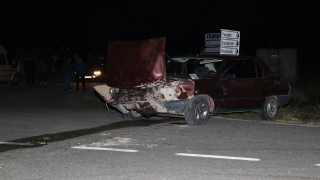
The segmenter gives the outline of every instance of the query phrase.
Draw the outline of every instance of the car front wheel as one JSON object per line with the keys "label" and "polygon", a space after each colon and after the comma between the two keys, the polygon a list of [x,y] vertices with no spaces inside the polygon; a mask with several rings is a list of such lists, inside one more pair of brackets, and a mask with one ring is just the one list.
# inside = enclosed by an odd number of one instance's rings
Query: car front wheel
{"label": "car front wheel", "polygon": [[186,122],[190,125],[198,125],[205,124],[207,121],[209,117],[210,113],[210,109],[209,102],[207,97],[202,95],[198,95],[198,96],[193,97],[188,103],[185,109],[185,113],[184,114]]}
{"label": "car front wheel", "polygon": [[267,120],[272,119],[276,116],[277,112],[278,104],[277,106],[278,102],[277,104],[277,98],[275,96],[271,96],[267,98],[263,106],[259,111],[258,113],[260,118],[263,120]]}
{"label": "car front wheel", "polygon": [[123,113],[122,115],[124,119],[129,120],[140,120],[142,117],[142,115],[136,111],[130,111],[127,113]]}

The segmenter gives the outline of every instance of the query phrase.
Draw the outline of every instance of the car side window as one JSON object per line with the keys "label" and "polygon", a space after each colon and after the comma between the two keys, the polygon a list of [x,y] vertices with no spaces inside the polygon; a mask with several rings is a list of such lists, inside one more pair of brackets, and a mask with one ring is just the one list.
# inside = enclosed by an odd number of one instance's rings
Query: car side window
{"label": "car side window", "polygon": [[0,55],[0,65],[6,65],[6,60],[5,55],[1,54]]}
{"label": "car side window", "polygon": [[[228,70],[227,74],[235,74],[235,78],[255,78],[257,77],[256,70],[256,65],[255,60],[241,60],[237,62]],[[262,74],[261,70],[260,68],[260,73],[262,77]]]}
{"label": "car side window", "polygon": [[224,72],[235,62],[237,61],[235,60],[229,60],[226,65],[224,69]]}

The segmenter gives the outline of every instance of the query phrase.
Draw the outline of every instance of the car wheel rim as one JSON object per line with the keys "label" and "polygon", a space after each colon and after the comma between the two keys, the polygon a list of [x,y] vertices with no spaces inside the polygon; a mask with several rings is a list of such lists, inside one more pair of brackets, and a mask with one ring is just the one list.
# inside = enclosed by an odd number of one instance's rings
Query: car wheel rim
{"label": "car wheel rim", "polygon": [[267,107],[267,115],[272,118],[276,115],[277,109],[277,105],[275,100],[273,99],[272,99],[268,102]]}
{"label": "car wheel rim", "polygon": [[198,122],[200,122],[205,121],[208,115],[208,109],[206,105],[207,104],[201,103],[200,103],[196,106],[195,111],[195,115]]}

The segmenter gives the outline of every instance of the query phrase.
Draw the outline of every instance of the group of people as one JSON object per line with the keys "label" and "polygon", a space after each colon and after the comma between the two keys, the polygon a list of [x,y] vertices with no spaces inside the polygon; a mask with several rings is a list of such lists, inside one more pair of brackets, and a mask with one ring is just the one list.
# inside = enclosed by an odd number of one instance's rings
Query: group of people
{"label": "group of people", "polygon": [[36,73],[38,73],[39,83],[42,84],[47,84],[48,80],[49,81],[51,69],[51,65],[50,58],[47,59],[45,63],[44,60],[42,60],[37,64],[33,61],[31,57],[27,57],[27,60],[24,65],[24,69],[26,73],[27,82],[30,86],[31,82],[34,86],[35,85],[35,81]]}
{"label": "group of people", "polygon": [[71,58],[67,58],[67,59],[63,64],[63,68],[64,78],[64,87],[65,91],[72,91],[71,85],[70,85],[71,83],[74,72],[75,72],[76,78],[76,87],[77,87],[76,91],[80,90],[79,89],[79,83],[81,78],[81,82],[83,91],[87,91],[85,85],[85,72],[87,68],[86,64],[84,63],[82,58],[80,57],[79,57],[77,62],[71,64]]}
{"label": "group of people", "polygon": [[71,84],[72,79],[74,74],[75,74],[76,78],[76,87],[77,87],[76,91],[80,90],[79,89],[79,84],[81,79],[81,82],[83,91],[86,91],[85,82],[85,72],[87,68],[86,64],[80,56],[77,61],[75,63],[71,63],[71,58],[66,58],[62,60],[58,57],[54,63],[53,59],[51,57],[46,60],[47,61],[42,60],[37,64],[33,61],[31,57],[28,57],[27,60],[24,65],[24,69],[26,73],[27,82],[30,86],[31,82],[34,86],[35,84],[35,77],[37,72],[38,74],[38,79],[40,84],[47,84],[50,78],[50,75],[53,64],[54,65],[56,69],[58,78],[63,80],[64,82],[64,90],[67,91],[72,91]]}

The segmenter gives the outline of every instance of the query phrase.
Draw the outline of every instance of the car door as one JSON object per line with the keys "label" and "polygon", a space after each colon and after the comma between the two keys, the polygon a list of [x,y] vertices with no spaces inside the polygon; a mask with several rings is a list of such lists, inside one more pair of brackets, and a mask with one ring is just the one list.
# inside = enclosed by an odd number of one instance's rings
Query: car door
{"label": "car door", "polygon": [[222,101],[222,107],[256,107],[261,105],[263,101],[263,93],[265,90],[265,86],[266,86],[264,77],[261,69],[257,62],[253,59],[241,59],[243,60],[238,60],[233,63],[226,71],[220,79],[223,96]]}

